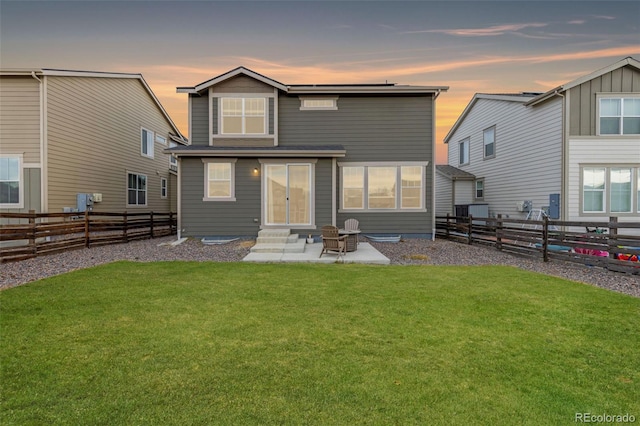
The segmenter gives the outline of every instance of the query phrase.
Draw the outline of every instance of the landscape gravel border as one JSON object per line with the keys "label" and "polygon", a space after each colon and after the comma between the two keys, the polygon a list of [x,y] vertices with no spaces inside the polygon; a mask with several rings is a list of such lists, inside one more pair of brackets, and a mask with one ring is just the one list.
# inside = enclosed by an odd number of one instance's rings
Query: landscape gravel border
{"label": "landscape gravel border", "polygon": [[[38,257],[17,262],[7,262],[0,265],[0,290],[13,287],[51,276],[120,260],[125,260],[145,262],[182,260],[189,261],[209,261],[226,262],[241,261],[249,252],[251,246],[255,243],[255,239],[242,239],[223,245],[206,245],[196,239],[189,239],[181,244],[173,246],[169,243],[176,241],[175,235],[160,238],[74,250]],[[370,243],[391,260],[391,264],[402,265],[508,265],[526,270],[559,277],[592,285],[640,298],[640,275],[635,275],[608,271],[601,268],[556,261],[546,263],[541,260],[502,252],[490,247],[462,244],[440,239],[434,241],[425,239],[407,239],[397,243]]]}

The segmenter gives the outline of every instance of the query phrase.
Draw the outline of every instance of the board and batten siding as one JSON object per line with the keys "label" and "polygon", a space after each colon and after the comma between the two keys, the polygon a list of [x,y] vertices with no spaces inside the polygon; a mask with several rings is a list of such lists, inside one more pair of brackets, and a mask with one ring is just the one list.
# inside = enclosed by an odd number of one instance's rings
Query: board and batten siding
{"label": "board and batten siding", "polygon": [[[47,76],[47,120],[49,212],[60,212],[65,207],[76,207],[76,193],[102,193],[102,202],[94,204],[94,211],[149,211],[168,212],[170,205],[170,196],[161,200],[160,186],[162,178],[169,178],[169,156],[162,152],[166,145],[154,142],[154,159],[141,156],[141,127],[167,138],[172,128],[150,95],[138,79],[123,78],[67,77]],[[147,175],[147,206],[127,207],[127,172]]]}
{"label": "board and batten siding", "polygon": [[[516,205],[519,201],[532,200],[534,209],[549,205],[549,194],[561,192],[562,158],[562,104],[558,98],[534,107],[525,107],[523,103],[479,98],[464,120],[449,139],[448,146],[448,160],[449,164],[475,175],[477,179],[484,179],[484,198],[473,202],[489,204],[490,215],[501,214],[516,218],[524,218],[527,213],[517,212]],[[496,125],[495,138],[495,157],[484,159],[483,130]],[[470,162],[465,165],[459,165],[459,142],[470,137]]]}
{"label": "board and batten siding", "polygon": [[40,164],[41,160],[40,155],[40,83],[30,76],[1,76],[0,81],[0,153],[5,154],[22,154],[24,163]]}
{"label": "board and batten siding", "polygon": [[600,93],[640,93],[640,71],[630,66],[626,66],[604,74],[570,89],[568,92],[570,106],[569,127],[569,134],[572,136],[596,136],[596,126],[598,118],[597,101],[596,95]]}

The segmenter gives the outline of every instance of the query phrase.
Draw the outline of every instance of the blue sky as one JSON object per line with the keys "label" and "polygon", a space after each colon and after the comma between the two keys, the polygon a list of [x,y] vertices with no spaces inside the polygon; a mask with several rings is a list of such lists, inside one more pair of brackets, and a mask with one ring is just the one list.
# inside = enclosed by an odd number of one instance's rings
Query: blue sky
{"label": "blue sky", "polygon": [[640,2],[590,1],[451,1],[447,2],[427,1],[289,1],[285,2],[153,1],[0,1],[0,67],[5,68],[35,67],[142,73],[178,126],[186,133],[186,95],[175,93],[175,87],[193,85],[242,65],[284,83],[362,83],[395,82],[400,84],[447,85],[452,88],[438,99],[438,160],[445,162],[446,149],[440,142],[474,93],[544,91],[629,56],[640,58]]}

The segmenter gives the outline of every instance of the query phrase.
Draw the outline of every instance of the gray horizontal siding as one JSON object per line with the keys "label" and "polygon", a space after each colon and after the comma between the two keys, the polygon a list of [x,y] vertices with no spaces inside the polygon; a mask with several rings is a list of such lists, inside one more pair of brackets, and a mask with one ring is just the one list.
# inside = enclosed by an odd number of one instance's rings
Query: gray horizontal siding
{"label": "gray horizontal siding", "polygon": [[322,145],[342,144],[348,152],[344,161],[431,161],[433,146],[432,100],[430,96],[389,96],[385,97],[369,96],[341,96],[338,101],[338,111],[301,110],[299,97],[282,95],[279,98],[279,146]]}
{"label": "gray horizontal siding", "polygon": [[[182,197],[181,226],[184,236],[200,237],[205,236],[236,236],[240,235],[249,236],[257,236],[262,218],[261,203],[261,176],[256,176],[252,170],[260,165],[257,159],[238,159],[235,165],[235,202],[221,202],[203,201],[204,191],[204,165],[201,159],[183,158],[181,164],[181,186]],[[331,160],[321,158],[315,166],[315,186],[316,225],[331,224]],[[313,233],[317,235],[317,232],[293,229],[292,232],[298,232],[302,234]],[[258,222],[253,221],[258,218]]]}
{"label": "gray horizontal siding", "polygon": [[204,96],[190,95],[189,100],[191,103],[191,131],[192,133],[189,138],[192,145],[203,146],[209,145],[209,138],[208,134],[209,124],[208,97]]}

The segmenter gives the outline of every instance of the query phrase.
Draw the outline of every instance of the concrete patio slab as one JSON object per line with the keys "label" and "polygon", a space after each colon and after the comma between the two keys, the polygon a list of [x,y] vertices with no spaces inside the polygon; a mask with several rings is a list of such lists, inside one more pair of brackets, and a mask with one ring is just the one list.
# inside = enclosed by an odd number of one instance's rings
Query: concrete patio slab
{"label": "concrete patio slab", "polygon": [[358,248],[355,252],[349,252],[339,259],[337,254],[333,253],[324,254],[320,259],[322,248],[322,243],[306,244],[304,253],[260,253],[252,252],[242,260],[247,262],[266,263],[323,263],[327,264],[336,263],[386,264],[390,264],[390,260],[368,243],[360,242]]}

